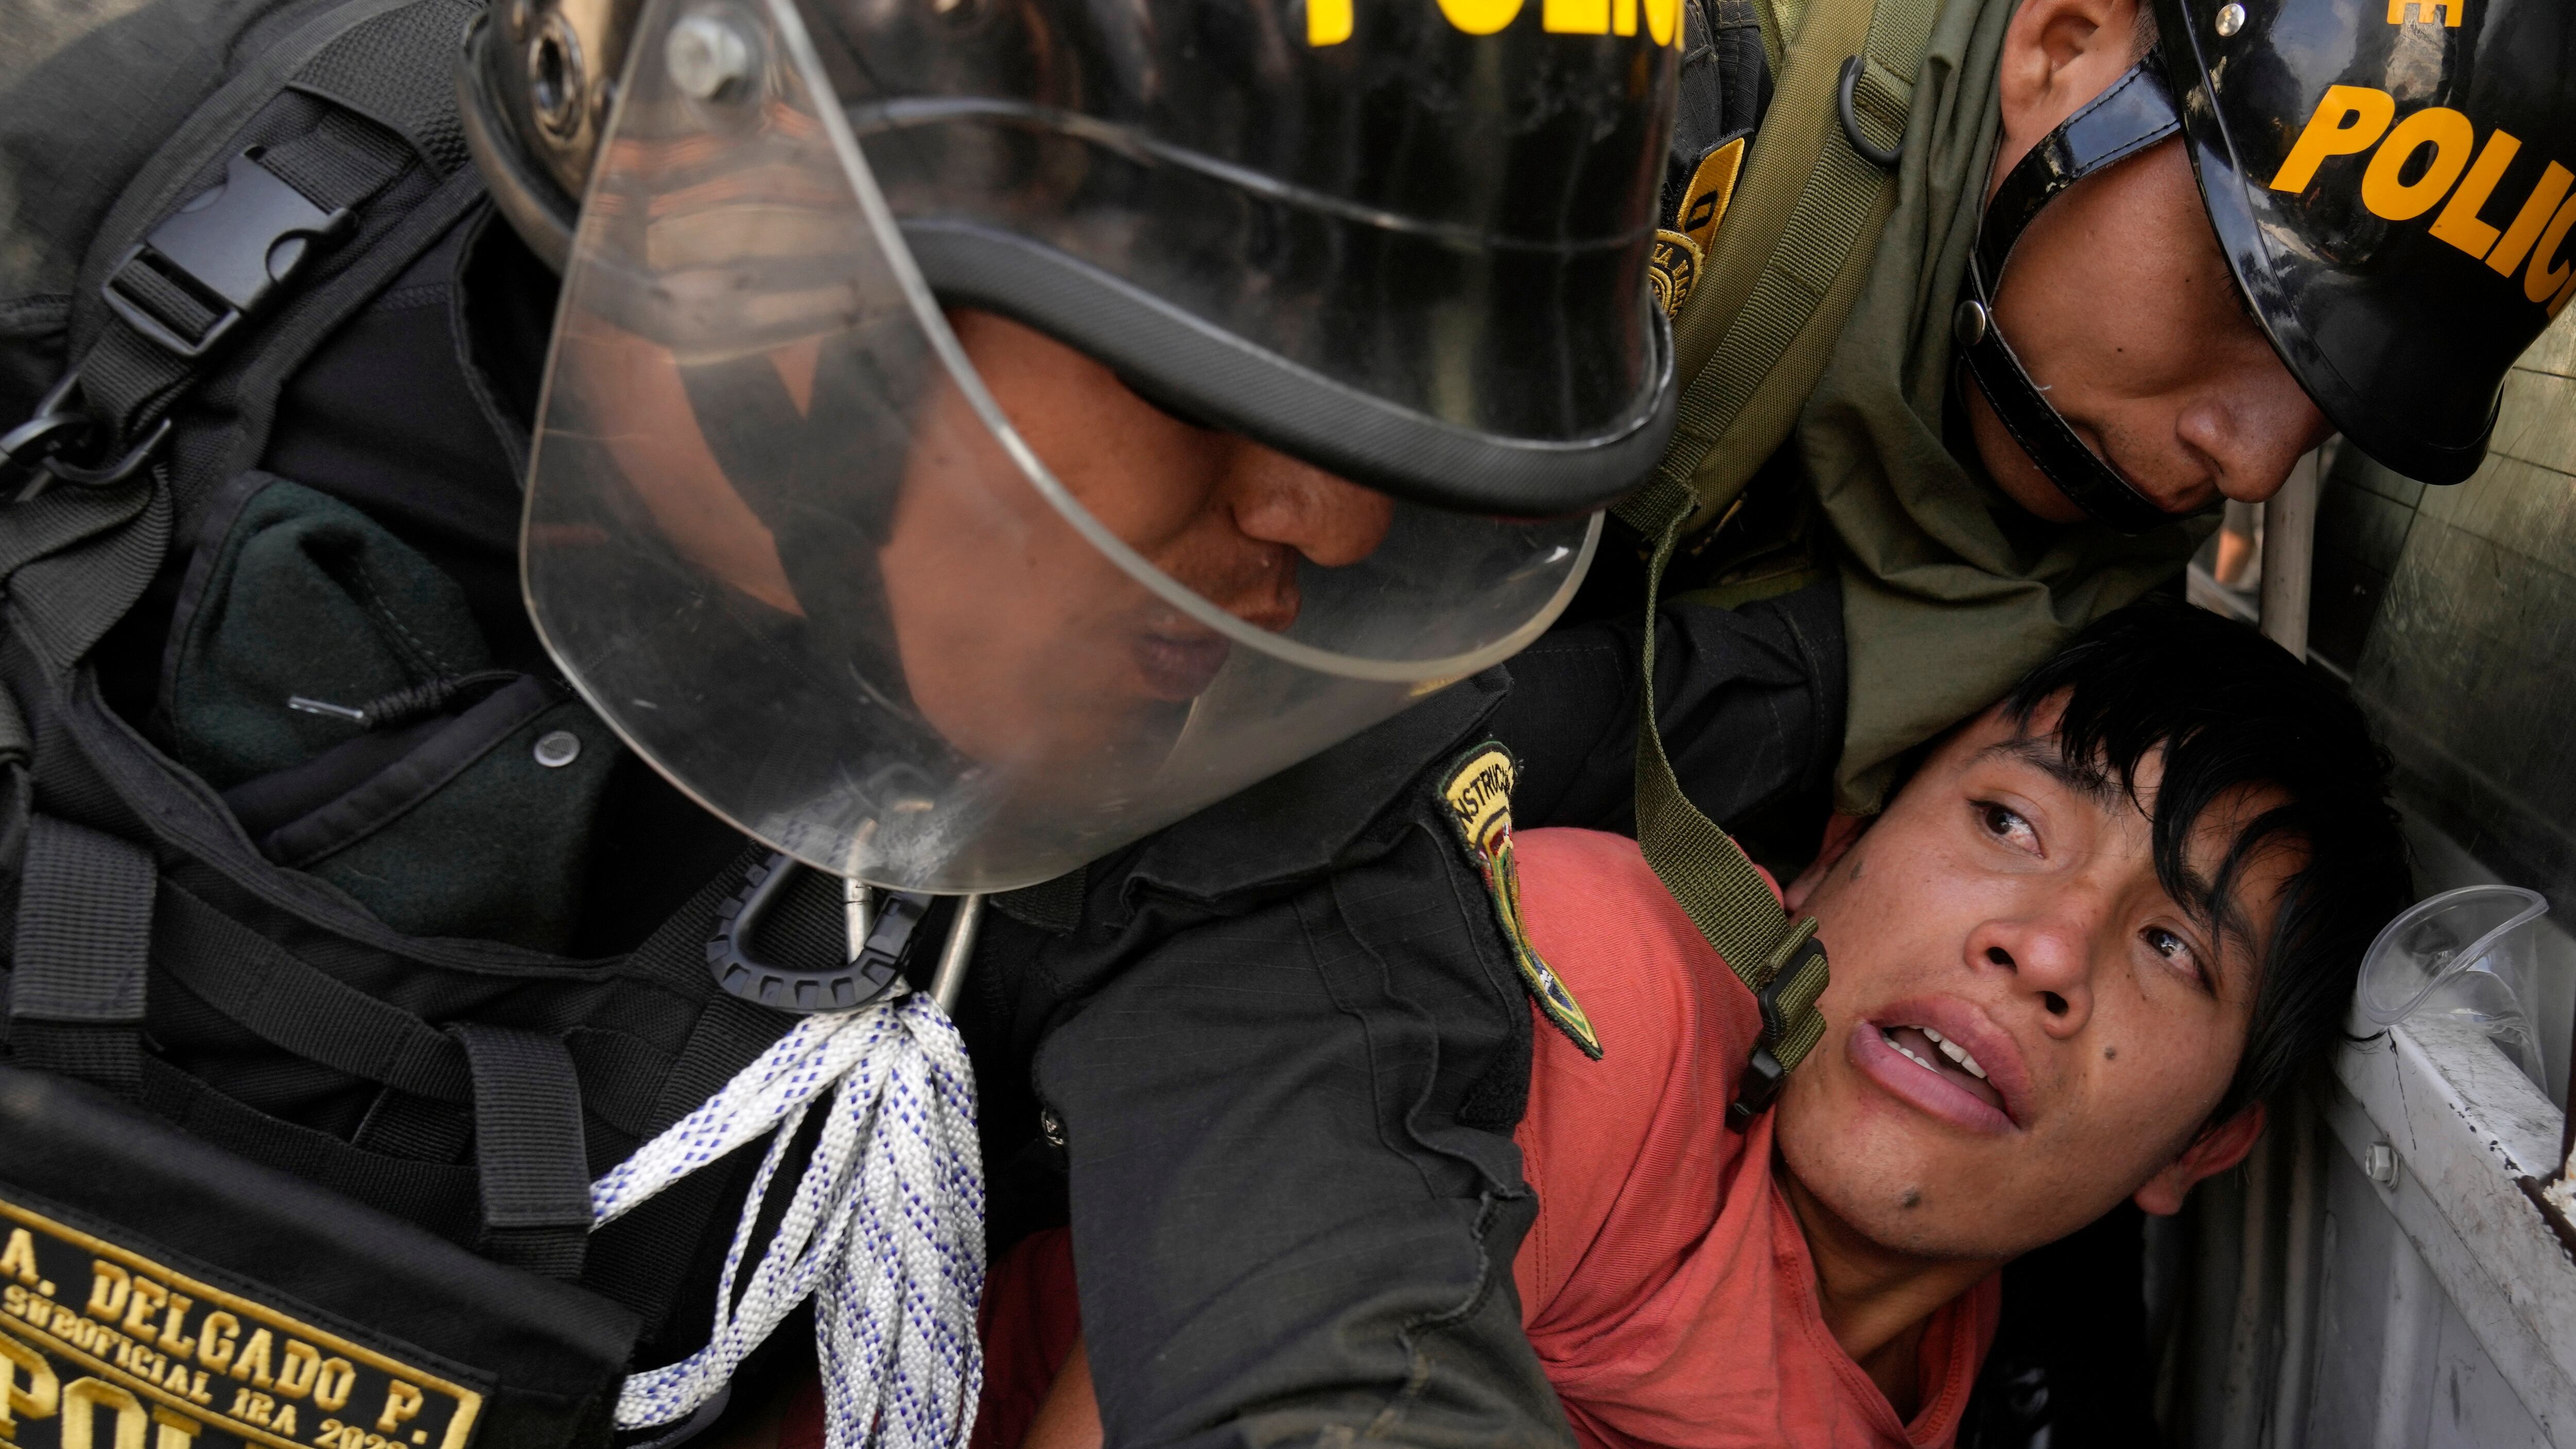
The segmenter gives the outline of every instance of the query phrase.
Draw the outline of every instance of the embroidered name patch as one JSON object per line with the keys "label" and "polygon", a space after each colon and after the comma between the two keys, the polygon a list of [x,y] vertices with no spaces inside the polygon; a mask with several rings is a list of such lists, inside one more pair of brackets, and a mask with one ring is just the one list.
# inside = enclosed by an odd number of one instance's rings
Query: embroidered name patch
{"label": "embroidered name patch", "polygon": [[1519,885],[1511,831],[1510,799],[1516,779],[1516,761],[1500,742],[1489,741],[1466,752],[1441,775],[1439,791],[1469,858],[1481,875],[1520,976],[1539,1010],[1589,1057],[1599,1060],[1603,1049],[1585,1012],[1529,941],[1521,914]]}
{"label": "embroidered name patch", "polygon": [[11,1203],[0,1199],[0,1441],[25,1449],[216,1449],[255,1445],[295,1449],[467,1449],[484,1395]]}

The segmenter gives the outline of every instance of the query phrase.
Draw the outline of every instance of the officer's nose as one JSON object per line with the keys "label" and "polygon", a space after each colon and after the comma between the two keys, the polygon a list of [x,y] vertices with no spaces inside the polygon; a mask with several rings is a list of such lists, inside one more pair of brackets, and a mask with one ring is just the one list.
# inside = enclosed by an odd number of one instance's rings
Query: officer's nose
{"label": "officer's nose", "polygon": [[2197,504],[2209,503],[2206,487],[2229,499],[2256,503],[2276,494],[2301,456],[2322,442],[2332,427],[2259,334],[2236,343],[2226,364],[2212,370],[2184,401],[2175,420],[2175,439],[2192,455],[2207,480]]}
{"label": "officer's nose", "polygon": [[1289,548],[1321,567],[1342,567],[1367,558],[1384,539],[1392,521],[1393,499],[1245,438],[1239,441],[1225,465],[1224,494],[1237,528],[1248,538]]}

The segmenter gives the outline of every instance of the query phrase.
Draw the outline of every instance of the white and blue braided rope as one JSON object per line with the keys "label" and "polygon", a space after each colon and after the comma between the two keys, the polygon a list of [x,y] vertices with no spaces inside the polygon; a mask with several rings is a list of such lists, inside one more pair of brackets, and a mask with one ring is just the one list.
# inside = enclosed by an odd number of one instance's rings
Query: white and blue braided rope
{"label": "white and blue braided rope", "polygon": [[[809,1016],[712,1097],[593,1185],[594,1229],[765,1133],[774,1133],[724,1263],[713,1330],[706,1347],[681,1362],[627,1377],[614,1415],[621,1429],[670,1423],[694,1411],[727,1382],[742,1359],[809,1295],[813,1296],[828,1449],[929,1448],[966,1443],[983,1377],[975,1317],[982,1287],[984,1198],[971,1069],[954,1026],[927,995],[915,993],[895,1003]],[[809,1108],[827,1092],[831,1098],[816,1144],[782,1219],[737,1299],[736,1285],[762,1203]]]}

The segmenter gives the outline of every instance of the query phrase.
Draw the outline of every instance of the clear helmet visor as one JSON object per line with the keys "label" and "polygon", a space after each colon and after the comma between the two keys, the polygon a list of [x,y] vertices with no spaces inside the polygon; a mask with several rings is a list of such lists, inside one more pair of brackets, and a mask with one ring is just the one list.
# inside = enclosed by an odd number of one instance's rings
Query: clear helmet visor
{"label": "clear helmet visor", "polygon": [[988,313],[947,314],[922,282],[788,0],[655,0],[641,18],[630,75],[596,168],[566,282],[535,451],[523,536],[524,588],[547,647],[585,697],[645,758],[707,807],[810,865],[886,886],[946,892],[1007,889],[1051,878],[1339,741],[1527,644],[1568,602],[1598,540],[1598,516],[1538,522],[1463,516],[1396,500],[1157,408],[1076,349]]}

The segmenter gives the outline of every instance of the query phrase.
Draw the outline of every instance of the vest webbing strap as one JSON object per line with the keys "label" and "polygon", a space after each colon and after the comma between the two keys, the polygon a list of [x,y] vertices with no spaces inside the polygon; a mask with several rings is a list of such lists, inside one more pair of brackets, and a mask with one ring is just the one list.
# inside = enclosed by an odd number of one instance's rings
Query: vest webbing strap
{"label": "vest webbing strap", "polygon": [[77,1076],[132,1099],[141,1092],[141,1034],[145,1013],[145,980],[158,872],[151,855],[129,841],[38,813],[30,818],[16,922],[8,1042],[15,1064]]}
{"label": "vest webbing strap", "polygon": [[1686,484],[1659,477],[1620,507],[1619,516],[1657,540],[1648,571],[1640,713],[1635,768],[1638,837],[1644,858],[1729,968],[1755,995],[1765,1024],[1727,1120],[1739,1130],[1770,1102],[1783,1078],[1823,1036],[1824,1022],[1814,1005],[1828,981],[1828,966],[1811,918],[1791,925],[1769,886],[1739,844],[1690,801],[1679,786],[1660,737],[1655,704],[1656,609],[1661,575],[1699,500]]}
{"label": "vest webbing strap", "polygon": [[1676,322],[1677,361],[1686,379],[1676,434],[1660,469],[1664,479],[1691,485],[1699,501],[1684,533],[1697,533],[1738,496],[1755,471],[1785,441],[1837,338],[1868,270],[1895,193],[1895,175],[1858,153],[1843,131],[1839,105],[1843,64],[1856,55],[1862,62],[1853,97],[1854,118],[1872,145],[1893,152],[1901,142],[1939,0],[1812,0],[1787,50],[1778,85],[1701,278]]}

